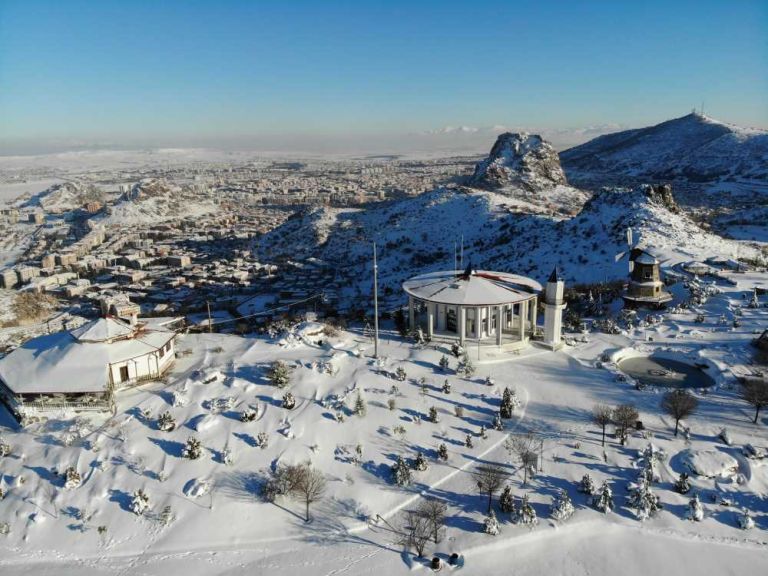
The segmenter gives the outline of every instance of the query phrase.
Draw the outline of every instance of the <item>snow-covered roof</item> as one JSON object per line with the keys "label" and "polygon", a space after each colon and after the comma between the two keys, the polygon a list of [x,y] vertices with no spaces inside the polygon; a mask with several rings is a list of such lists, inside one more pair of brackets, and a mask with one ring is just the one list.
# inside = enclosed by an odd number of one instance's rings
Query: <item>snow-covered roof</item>
{"label": "snow-covered roof", "polygon": [[524,276],[490,271],[472,271],[468,274],[460,271],[441,271],[424,274],[410,279],[403,283],[403,288],[406,293],[418,299],[443,304],[469,306],[493,305],[515,303],[527,300],[535,296],[543,289],[538,282]]}
{"label": "snow-covered roof", "polygon": [[80,342],[107,342],[115,339],[128,338],[134,333],[134,328],[126,323],[111,317],[102,317],[87,323],[71,331],[72,336]]}
{"label": "snow-covered roof", "polygon": [[633,261],[638,264],[654,265],[660,263],[654,256],[647,252],[643,250]]}
{"label": "snow-covered roof", "polygon": [[154,330],[136,333],[136,337],[109,342],[92,342],[78,340],[72,333],[64,331],[32,339],[0,360],[0,378],[13,393],[74,393],[101,392],[105,390],[108,382],[108,365],[139,358],[155,351],[172,339],[175,334],[169,331]]}

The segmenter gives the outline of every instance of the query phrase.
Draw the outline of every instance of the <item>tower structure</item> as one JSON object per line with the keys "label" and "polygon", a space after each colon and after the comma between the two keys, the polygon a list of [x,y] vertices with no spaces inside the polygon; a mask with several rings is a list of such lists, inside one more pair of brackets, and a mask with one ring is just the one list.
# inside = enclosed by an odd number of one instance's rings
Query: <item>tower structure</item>
{"label": "tower structure", "polygon": [[563,346],[562,337],[562,319],[563,311],[566,306],[564,299],[564,281],[556,266],[552,272],[546,284],[544,303],[545,308],[544,335],[543,344],[556,351]]}

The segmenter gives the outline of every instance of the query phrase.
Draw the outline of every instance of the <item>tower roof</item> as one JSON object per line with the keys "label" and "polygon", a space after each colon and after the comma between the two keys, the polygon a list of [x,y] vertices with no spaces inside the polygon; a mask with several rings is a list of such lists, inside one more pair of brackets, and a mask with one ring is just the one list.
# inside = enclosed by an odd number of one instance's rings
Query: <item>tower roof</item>
{"label": "tower roof", "polygon": [[564,281],[564,280],[560,271],[557,266],[555,266],[552,271],[549,277],[548,282],[552,283],[556,282],[560,282]]}

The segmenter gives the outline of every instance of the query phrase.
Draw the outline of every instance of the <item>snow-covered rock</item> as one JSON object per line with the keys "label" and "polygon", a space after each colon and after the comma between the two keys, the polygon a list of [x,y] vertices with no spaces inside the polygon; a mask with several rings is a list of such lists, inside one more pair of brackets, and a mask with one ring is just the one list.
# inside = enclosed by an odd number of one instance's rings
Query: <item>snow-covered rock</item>
{"label": "snow-covered rock", "polygon": [[736,459],[722,451],[714,450],[701,450],[687,449],[681,453],[681,457],[684,464],[694,473],[700,476],[711,478],[729,478],[736,474],[738,470],[738,463]]}
{"label": "snow-covered rock", "polygon": [[552,146],[540,136],[526,133],[507,133],[499,135],[488,157],[477,165],[474,173],[468,182],[469,185],[493,189],[511,185],[531,190],[567,184],[557,153]]}

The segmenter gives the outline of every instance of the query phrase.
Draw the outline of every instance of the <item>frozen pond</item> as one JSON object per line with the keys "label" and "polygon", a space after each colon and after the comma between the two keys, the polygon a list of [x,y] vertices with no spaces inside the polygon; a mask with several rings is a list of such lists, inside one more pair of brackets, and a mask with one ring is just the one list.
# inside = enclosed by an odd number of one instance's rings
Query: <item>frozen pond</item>
{"label": "frozen pond", "polygon": [[686,388],[705,388],[714,385],[714,380],[702,369],[688,363],[666,358],[651,356],[639,356],[622,360],[617,364],[620,370],[645,385],[650,386]]}

